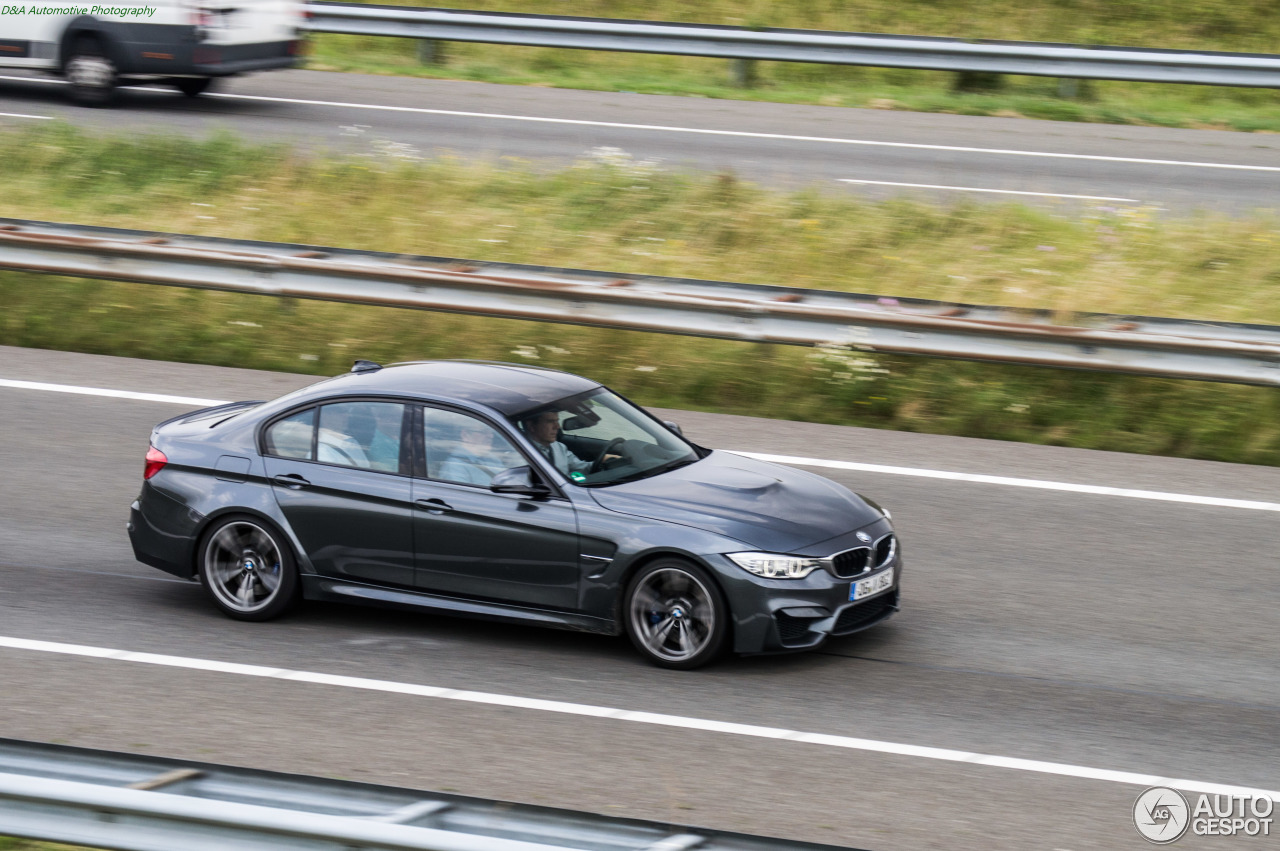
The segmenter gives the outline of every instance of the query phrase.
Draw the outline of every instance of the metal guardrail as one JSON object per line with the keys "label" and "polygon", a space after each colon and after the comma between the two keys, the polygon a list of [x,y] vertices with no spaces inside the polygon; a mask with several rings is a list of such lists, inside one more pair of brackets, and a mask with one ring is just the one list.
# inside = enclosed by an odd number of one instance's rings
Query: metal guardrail
{"label": "metal guardrail", "polygon": [[206,764],[0,739],[0,835],[67,842],[132,851],[362,851],[775,851],[839,851],[835,846],[802,843],[449,795]]}
{"label": "metal guardrail", "polygon": [[1280,385],[1280,327],[1099,314],[1077,314],[1070,325],[1056,324],[1052,313],[820,290],[609,273],[126,230],[0,218],[0,269],[253,293],[759,342],[840,346],[861,350],[1272,386]]}
{"label": "metal guardrail", "polygon": [[750,29],[724,26],[535,15],[309,1],[306,29],[319,32],[532,46],[683,55],[746,60],[764,60],[1095,79],[1256,87],[1280,87],[1280,55],[1178,51],[1174,50],[777,29]]}

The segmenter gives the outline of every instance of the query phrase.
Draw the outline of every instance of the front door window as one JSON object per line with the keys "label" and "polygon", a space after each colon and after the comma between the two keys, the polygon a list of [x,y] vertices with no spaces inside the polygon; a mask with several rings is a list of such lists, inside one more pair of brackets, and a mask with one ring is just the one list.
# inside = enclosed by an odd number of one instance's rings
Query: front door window
{"label": "front door window", "polygon": [[523,458],[506,437],[491,425],[473,416],[442,409],[425,409],[423,419],[427,474],[428,478],[452,483],[476,485],[487,488],[494,476],[503,469],[524,464]]}

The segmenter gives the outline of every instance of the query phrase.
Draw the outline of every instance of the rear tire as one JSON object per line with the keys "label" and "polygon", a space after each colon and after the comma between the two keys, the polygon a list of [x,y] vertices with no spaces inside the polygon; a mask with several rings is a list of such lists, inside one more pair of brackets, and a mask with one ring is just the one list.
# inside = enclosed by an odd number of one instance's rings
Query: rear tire
{"label": "rear tire", "polygon": [[211,86],[213,82],[213,78],[209,77],[184,77],[182,78],[176,78],[171,81],[175,88],[188,98],[196,98],[208,90]]}
{"label": "rear tire", "polygon": [[729,636],[729,608],[715,582],[703,568],[680,558],[664,558],[647,565],[634,576],[628,585],[622,612],[627,632],[633,644],[648,661],[661,667],[685,670],[701,667],[713,661],[723,653]]}
{"label": "rear tire", "polygon": [[117,82],[117,69],[100,40],[94,37],[80,36],[74,41],[62,71],[70,84],[71,98],[80,105],[92,107],[106,107],[114,100]]}
{"label": "rear tire", "polygon": [[295,561],[286,540],[273,526],[255,517],[237,515],[222,518],[215,522],[201,539],[197,555],[199,576],[202,584],[216,605],[228,616],[238,620],[264,621],[279,617],[296,603],[299,586]]}

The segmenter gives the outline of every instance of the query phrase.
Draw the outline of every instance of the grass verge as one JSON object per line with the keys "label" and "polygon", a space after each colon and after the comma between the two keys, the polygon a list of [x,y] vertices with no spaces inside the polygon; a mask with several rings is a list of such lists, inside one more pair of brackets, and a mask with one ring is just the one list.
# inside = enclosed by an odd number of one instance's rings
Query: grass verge
{"label": "grass verge", "polygon": [[[824,288],[1058,310],[1164,315],[1280,324],[1280,221],[1267,217],[1164,219],[1144,209],[1064,207],[1055,214],[1016,205],[946,207],[767,191],[726,175],[671,174],[615,151],[602,151],[563,172],[539,173],[519,163],[484,164],[419,160],[410,149],[375,143],[363,157],[313,158],[218,137],[201,143],[159,137],[130,141],[90,138],[64,126],[0,135],[0,196],[7,216],[550,265]],[[646,404],[834,423],[1264,464],[1280,464],[1280,393],[1272,389],[892,357],[855,346],[817,349],[749,344],[139,285],[0,273],[0,343],[140,357],[329,374],[344,370],[355,356],[387,361],[431,357],[476,357],[537,363],[591,375]]]}
{"label": "grass verge", "polygon": [[[982,115],[1015,116],[1052,120],[1280,132],[1280,91],[1113,81],[1074,82],[1012,75],[986,80],[980,91],[959,91],[952,73],[794,63],[756,63],[751,88],[735,86],[728,61],[703,58],[455,43],[440,44],[433,64],[422,63],[417,40],[316,34],[312,42],[311,68],[569,88]],[[1266,0],[1238,3],[1198,0],[1193,7],[1161,0],[1124,4],[1079,0],[1068,3],[954,0],[909,4],[879,0],[856,3],[813,3],[800,0],[688,3],[589,0],[569,10],[574,16],[914,35],[1239,52],[1273,53],[1280,36],[1280,20]],[[558,15],[567,12],[556,0],[475,0],[464,4],[468,9]]]}
{"label": "grass verge", "polygon": [[49,842],[0,836],[0,851],[93,851],[95,850],[81,846],[72,846]]}

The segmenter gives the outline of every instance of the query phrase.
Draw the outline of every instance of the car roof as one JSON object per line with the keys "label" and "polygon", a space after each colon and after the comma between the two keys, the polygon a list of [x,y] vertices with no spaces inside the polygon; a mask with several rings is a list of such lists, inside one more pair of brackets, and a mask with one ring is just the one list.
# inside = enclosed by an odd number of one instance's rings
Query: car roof
{"label": "car roof", "polygon": [[540,367],[497,362],[435,360],[401,363],[345,374],[313,386],[316,396],[360,394],[389,394],[441,401],[450,401],[487,406],[506,416],[519,414],[566,397],[599,388],[599,383],[576,375]]}

